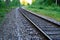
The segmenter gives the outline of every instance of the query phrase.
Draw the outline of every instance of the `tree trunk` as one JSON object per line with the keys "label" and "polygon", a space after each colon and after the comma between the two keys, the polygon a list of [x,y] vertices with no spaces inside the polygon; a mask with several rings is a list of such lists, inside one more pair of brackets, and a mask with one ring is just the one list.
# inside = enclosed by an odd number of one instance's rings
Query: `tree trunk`
{"label": "tree trunk", "polygon": [[57,4],[57,0],[56,1],[56,6]]}
{"label": "tree trunk", "polygon": [[6,5],[8,8],[10,4],[10,0],[6,0]]}

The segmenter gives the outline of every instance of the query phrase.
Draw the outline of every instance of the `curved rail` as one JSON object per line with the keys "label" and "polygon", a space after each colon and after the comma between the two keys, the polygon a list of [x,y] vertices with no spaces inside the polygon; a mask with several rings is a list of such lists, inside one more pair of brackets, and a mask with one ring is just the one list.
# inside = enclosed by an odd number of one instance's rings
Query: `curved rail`
{"label": "curved rail", "polygon": [[22,15],[30,21],[40,32],[44,35],[47,40],[53,40],[44,32],[43,32],[41,28],[40,28],[32,21],[26,16],[22,10],[23,9],[19,9],[20,11],[21,13],[22,11]]}
{"label": "curved rail", "polygon": [[21,8],[21,10],[20,10],[25,17],[34,25],[35,25],[35,27],[41,31],[45,36],[51,40],[53,39],[54,40],[60,40],[60,30],[59,25],[51,22],[39,16],[32,13]]}

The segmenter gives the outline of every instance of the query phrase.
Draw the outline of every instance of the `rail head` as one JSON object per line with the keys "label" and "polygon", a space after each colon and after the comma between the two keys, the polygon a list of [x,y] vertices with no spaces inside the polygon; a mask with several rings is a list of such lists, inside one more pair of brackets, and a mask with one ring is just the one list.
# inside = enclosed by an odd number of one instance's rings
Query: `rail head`
{"label": "rail head", "polygon": [[57,21],[53,19],[48,18],[45,16],[39,15],[31,11],[25,9],[25,8],[21,8],[24,9],[26,11],[30,12],[30,13],[35,15],[49,22],[58,26],[59,28],[60,26],[60,22]]}
{"label": "rail head", "polygon": [[50,40],[53,40],[45,33],[44,32],[41,28],[40,28],[32,21],[24,14],[23,13],[25,12],[22,12],[22,15],[30,21],[40,32],[41,30],[41,34],[42,32],[45,36],[47,38]]}

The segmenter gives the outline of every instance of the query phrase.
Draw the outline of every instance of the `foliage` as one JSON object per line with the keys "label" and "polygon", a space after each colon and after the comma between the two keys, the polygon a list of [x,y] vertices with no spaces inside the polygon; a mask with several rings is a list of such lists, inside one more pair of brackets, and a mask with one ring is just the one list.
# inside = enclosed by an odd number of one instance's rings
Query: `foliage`
{"label": "foliage", "polygon": [[[55,10],[48,10],[52,8],[53,7],[48,7],[45,9],[41,9],[33,8],[33,9],[29,7],[27,9],[32,11],[40,15],[46,16],[46,17],[55,19],[56,20],[60,22],[60,11],[57,10],[59,9]],[[59,8],[60,8],[60,7],[59,6]]]}
{"label": "foliage", "polygon": [[20,6],[20,1],[19,0],[15,0],[11,1],[9,0],[3,1],[5,0],[0,0],[0,24],[1,22],[4,18],[7,12],[11,10],[12,7],[16,6]]}
{"label": "foliage", "polygon": [[0,0],[0,8],[5,7],[5,2]]}
{"label": "foliage", "polygon": [[18,0],[12,0],[14,1],[10,2],[10,6],[20,6],[20,1]]}
{"label": "foliage", "polygon": [[15,0],[11,1],[9,0],[3,1],[5,0],[0,0],[0,8],[5,8],[9,7],[7,8],[14,6],[20,6],[20,0]]}
{"label": "foliage", "polygon": [[52,4],[56,5],[60,5],[60,0],[36,0],[35,3],[32,4],[37,5],[41,5],[39,4],[44,5],[52,5]]}
{"label": "foliage", "polygon": [[[38,1],[34,1],[36,2],[31,5],[27,7],[29,8],[26,9],[32,10],[32,11],[37,13],[38,14],[46,16],[50,18],[52,18],[58,21],[60,21],[60,5],[59,7],[60,3],[59,4],[60,0],[36,0]],[[57,2],[56,3],[56,1],[57,1]]]}

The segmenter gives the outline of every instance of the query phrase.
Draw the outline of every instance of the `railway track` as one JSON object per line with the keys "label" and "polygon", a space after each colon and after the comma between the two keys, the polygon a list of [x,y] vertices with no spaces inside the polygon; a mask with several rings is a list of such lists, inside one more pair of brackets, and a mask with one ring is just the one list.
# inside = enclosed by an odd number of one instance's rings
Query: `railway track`
{"label": "railway track", "polygon": [[[24,30],[23,34],[25,34],[24,37],[25,35],[25,39],[23,37],[23,40],[48,40],[50,39],[47,37],[34,26],[36,25],[33,25],[23,14],[19,14],[23,16],[20,16],[23,18],[21,19],[24,26],[25,27],[21,27],[25,29]],[[21,10],[20,13],[22,13]]]}
{"label": "railway track", "polygon": [[17,8],[13,10],[6,16],[6,19],[2,25],[2,30],[0,27],[0,40],[50,40],[45,36],[36,28],[35,29],[35,25],[34,25],[26,18],[21,14],[22,13],[17,10],[20,8]]}
{"label": "railway track", "polygon": [[[27,39],[26,40],[49,40],[49,38],[44,35],[43,35],[43,33],[42,33],[36,28],[35,25],[32,24],[27,18],[22,14],[23,16],[22,17],[23,19],[22,19],[22,22],[24,24],[25,27],[25,30],[24,30],[25,31],[24,34],[25,34],[25,36],[27,36]],[[23,13],[20,11],[20,13]],[[28,38],[30,38],[28,39]],[[27,35],[28,35],[28,36]]]}
{"label": "railway track", "polygon": [[26,17],[26,19],[27,19],[40,31],[44,36],[50,40],[60,40],[60,26],[57,25],[46,20],[32,13],[25,10],[21,8],[19,10],[22,14],[22,15]]}

